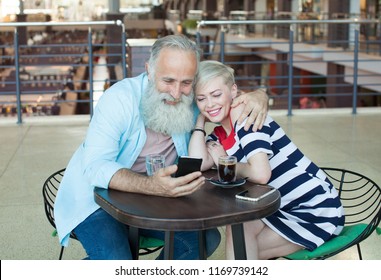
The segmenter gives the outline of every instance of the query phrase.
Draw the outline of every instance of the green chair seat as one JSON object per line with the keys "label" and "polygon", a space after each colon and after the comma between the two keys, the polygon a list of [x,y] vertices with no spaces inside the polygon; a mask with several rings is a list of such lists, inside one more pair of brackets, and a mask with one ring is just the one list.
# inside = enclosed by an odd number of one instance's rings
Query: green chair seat
{"label": "green chair seat", "polygon": [[139,236],[139,255],[145,255],[150,254],[159,250],[164,246],[164,241],[159,239],[153,238],[151,237]]}
{"label": "green chair seat", "polygon": [[140,235],[139,242],[139,247],[140,249],[155,248],[164,246],[164,241],[159,239],[149,237],[141,236]]}
{"label": "green chair seat", "polygon": [[[320,257],[334,252],[346,246],[356,239],[365,229],[367,226],[367,224],[360,223],[362,224],[358,224],[349,226],[345,226],[340,234],[326,242],[322,245],[315,249],[316,250],[311,251],[304,249],[288,255],[283,258],[295,260],[308,260],[315,259]],[[380,234],[381,230],[377,230],[377,233]]]}

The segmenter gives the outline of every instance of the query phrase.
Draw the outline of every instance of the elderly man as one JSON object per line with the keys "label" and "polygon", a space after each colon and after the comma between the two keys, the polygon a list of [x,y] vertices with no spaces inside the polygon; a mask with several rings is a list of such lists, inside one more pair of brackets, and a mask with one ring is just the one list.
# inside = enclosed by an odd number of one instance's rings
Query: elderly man
{"label": "elderly man", "polygon": [[[68,164],[55,204],[55,218],[61,245],[68,246],[70,232],[74,232],[86,251],[89,259],[132,259],[128,238],[128,227],[114,219],[95,203],[93,197],[93,190],[95,186],[123,191],[170,197],[177,197],[190,194],[198,190],[204,183],[205,179],[199,171],[185,176],[175,178],[171,176],[177,169],[176,160],[178,156],[187,155],[187,148],[191,131],[194,126],[197,114],[197,108],[193,102],[193,83],[200,59],[200,49],[185,36],[171,35],[157,40],[152,48],[150,58],[146,66],[146,72],[136,77],[125,79],[115,84],[105,92],[96,107],[85,140],[76,151]],[[262,92],[256,94],[244,94],[234,104],[247,103],[242,119],[251,112],[251,123],[255,122],[255,127],[261,127],[267,111],[267,95]],[[175,232],[174,243],[174,259],[198,259],[198,232]],[[166,167],[149,177],[145,175],[145,156],[152,153],[165,154]],[[207,230],[206,237],[207,256],[211,255],[220,244],[220,235],[217,229]],[[142,235],[164,239],[164,231],[141,230]]]}

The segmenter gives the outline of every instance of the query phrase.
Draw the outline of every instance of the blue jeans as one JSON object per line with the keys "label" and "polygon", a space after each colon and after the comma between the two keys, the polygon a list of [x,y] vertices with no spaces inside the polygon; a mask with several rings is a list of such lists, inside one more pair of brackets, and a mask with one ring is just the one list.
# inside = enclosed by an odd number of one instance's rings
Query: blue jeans
{"label": "blue jeans", "polygon": [[[116,220],[101,208],[87,218],[73,230],[88,255],[88,259],[97,260],[111,260],[132,259],[128,236],[128,226]],[[174,259],[181,260],[188,260],[199,259],[198,231],[181,231],[174,234]],[[208,257],[217,249],[221,239],[218,229],[211,229],[206,231],[206,251]],[[140,234],[144,236],[151,237],[164,240],[164,232],[160,231],[141,229]],[[163,259],[163,252],[161,252],[158,259]]]}

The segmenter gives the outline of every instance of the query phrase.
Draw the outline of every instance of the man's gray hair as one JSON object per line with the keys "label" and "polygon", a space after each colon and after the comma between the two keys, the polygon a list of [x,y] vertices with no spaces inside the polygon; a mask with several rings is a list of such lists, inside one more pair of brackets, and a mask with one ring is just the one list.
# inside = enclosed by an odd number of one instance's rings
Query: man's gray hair
{"label": "man's gray hair", "polygon": [[197,69],[201,58],[201,49],[197,46],[195,42],[183,35],[169,35],[164,37],[163,37],[156,40],[151,49],[150,57],[148,62],[151,73],[154,77],[156,68],[156,63],[159,55],[162,49],[169,48],[192,52],[196,55]]}

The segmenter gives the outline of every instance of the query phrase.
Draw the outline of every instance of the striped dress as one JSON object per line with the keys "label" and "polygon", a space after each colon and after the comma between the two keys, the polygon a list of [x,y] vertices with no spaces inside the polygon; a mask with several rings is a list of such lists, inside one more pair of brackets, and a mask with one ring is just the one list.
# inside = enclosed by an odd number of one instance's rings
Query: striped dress
{"label": "striped dress", "polygon": [[260,152],[267,153],[272,171],[270,180],[268,184],[278,189],[281,194],[281,202],[280,209],[272,215],[261,220],[269,227],[283,237],[291,242],[302,246],[309,250],[314,249],[341,232],[344,222],[344,212],[336,190],[323,171],[307,158],[286,135],[283,130],[269,115],[262,129],[254,133],[250,128],[247,132],[243,128],[245,123],[234,125],[231,135],[227,135],[221,126],[215,127],[214,131],[208,137],[207,141],[213,140],[221,142],[228,155],[235,155],[238,161],[245,163],[252,156]]}

